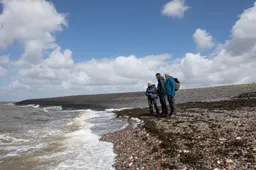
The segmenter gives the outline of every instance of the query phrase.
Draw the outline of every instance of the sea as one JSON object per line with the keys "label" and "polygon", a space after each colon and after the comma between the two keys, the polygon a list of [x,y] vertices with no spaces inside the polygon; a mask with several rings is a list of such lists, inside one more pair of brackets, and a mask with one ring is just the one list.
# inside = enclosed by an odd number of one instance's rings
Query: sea
{"label": "sea", "polygon": [[107,109],[103,111],[99,111],[87,109],[79,110],[63,110],[61,106],[45,107],[41,107],[37,105],[17,106],[11,103],[6,104],[0,104],[0,169],[3,170],[112,170],[115,162],[115,154],[113,150],[113,144],[111,143],[100,140],[103,135],[115,132],[128,126],[127,120],[123,118],[116,118],[115,114],[113,113],[114,109]]}

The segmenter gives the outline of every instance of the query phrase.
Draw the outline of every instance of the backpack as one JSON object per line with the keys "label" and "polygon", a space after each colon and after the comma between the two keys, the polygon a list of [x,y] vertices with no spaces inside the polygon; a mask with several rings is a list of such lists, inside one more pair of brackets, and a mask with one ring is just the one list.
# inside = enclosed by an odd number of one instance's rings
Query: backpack
{"label": "backpack", "polygon": [[180,80],[179,82],[178,78],[174,78],[176,89],[175,87],[175,91],[178,91],[180,87]]}

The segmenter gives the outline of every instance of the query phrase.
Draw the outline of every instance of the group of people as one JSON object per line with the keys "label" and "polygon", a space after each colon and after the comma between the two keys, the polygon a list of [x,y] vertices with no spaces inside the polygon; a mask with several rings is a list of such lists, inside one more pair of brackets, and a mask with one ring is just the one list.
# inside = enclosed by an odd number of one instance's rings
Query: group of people
{"label": "group of people", "polygon": [[[158,80],[158,84],[157,87],[150,81],[148,82],[148,86],[145,93],[148,99],[148,101],[150,112],[152,115],[154,114],[153,107],[154,106],[156,113],[157,116],[162,116],[169,117],[173,115],[176,115],[177,110],[176,109],[175,97],[176,87],[174,78],[171,75],[170,77],[170,73],[165,73],[165,78],[159,73],[156,74],[156,79]],[[162,111],[161,114],[157,104],[158,97],[159,98],[162,110]],[[166,98],[166,96],[169,103],[170,109],[169,113],[168,111],[166,99]]]}

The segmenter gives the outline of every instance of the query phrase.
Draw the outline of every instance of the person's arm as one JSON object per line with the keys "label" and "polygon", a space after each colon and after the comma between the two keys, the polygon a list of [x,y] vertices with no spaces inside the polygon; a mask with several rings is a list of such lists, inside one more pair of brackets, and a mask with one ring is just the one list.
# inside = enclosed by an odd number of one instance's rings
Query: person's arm
{"label": "person's arm", "polygon": [[150,96],[150,93],[148,87],[145,93],[146,96]]}
{"label": "person's arm", "polygon": [[175,92],[175,88],[174,79],[172,78],[170,78],[169,85],[170,85],[172,94],[176,93]]}
{"label": "person's arm", "polygon": [[148,89],[148,92],[150,95],[154,93],[156,88],[152,88]]}

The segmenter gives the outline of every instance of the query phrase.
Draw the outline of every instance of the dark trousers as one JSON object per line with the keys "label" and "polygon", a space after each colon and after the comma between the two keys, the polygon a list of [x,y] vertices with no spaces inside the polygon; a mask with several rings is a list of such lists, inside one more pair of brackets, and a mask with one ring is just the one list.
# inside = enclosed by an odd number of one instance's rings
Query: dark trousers
{"label": "dark trousers", "polygon": [[159,98],[161,105],[162,109],[162,113],[163,115],[167,115],[167,108],[166,97],[164,96],[159,96]]}
{"label": "dark trousers", "polygon": [[152,99],[148,98],[148,102],[151,115],[152,113],[153,115],[153,107],[154,105],[157,114],[159,114],[159,110],[157,104],[157,99]]}
{"label": "dark trousers", "polygon": [[176,114],[177,110],[176,108],[175,97],[171,95],[170,95],[166,98],[168,98],[169,105],[171,110],[170,112],[171,116],[172,114]]}

